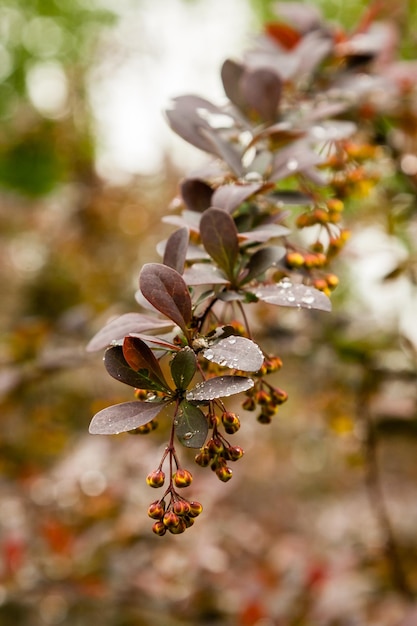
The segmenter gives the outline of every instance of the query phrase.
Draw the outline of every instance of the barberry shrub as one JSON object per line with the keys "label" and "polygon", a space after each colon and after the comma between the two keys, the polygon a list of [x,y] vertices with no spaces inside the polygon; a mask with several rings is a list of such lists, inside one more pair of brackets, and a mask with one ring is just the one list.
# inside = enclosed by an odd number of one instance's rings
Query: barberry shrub
{"label": "barberry shrub", "polygon": [[183,533],[202,511],[202,504],[182,496],[194,477],[181,461],[178,445],[196,449],[195,463],[210,468],[221,482],[231,480],[233,464],[243,456],[243,449],[230,440],[239,429],[241,417],[228,404],[228,397],[240,395],[242,409],[255,412],[259,423],[269,424],[288,394],[270,382],[268,377],[282,366],[280,356],[266,352],[253,336],[250,319],[257,303],[331,312],[330,295],[339,283],[331,264],[350,236],[342,221],[345,199],[364,194],[379,180],[377,137],[368,121],[383,113],[384,101],[375,99],[375,87],[389,86],[391,111],[406,85],[382,61],[391,31],[367,15],[356,32],[346,33],[322,21],[315,8],[292,3],[279,5],[280,21],[268,24],[254,48],[246,53],[243,61],[225,60],[220,73],[228,103],[220,107],[194,94],[176,98],[166,116],[173,130],[189,143],[213,157],[207,165],[181,181],[174,209],[163,219],[177,228],[158,248],[162,262],[145,264],[140,273],[137,300],[145,312],[131,312],[109,322],[88,344],[89,351],[105,349],[104,364],[110,376],[135,389],[132,401],[105,408],[92,417],[90,434],[151,433],[160,419],[171,420],[170,435],[164,453],[146,479],[150,488],[164,489],[162,495],[148,506],[156,535]]}

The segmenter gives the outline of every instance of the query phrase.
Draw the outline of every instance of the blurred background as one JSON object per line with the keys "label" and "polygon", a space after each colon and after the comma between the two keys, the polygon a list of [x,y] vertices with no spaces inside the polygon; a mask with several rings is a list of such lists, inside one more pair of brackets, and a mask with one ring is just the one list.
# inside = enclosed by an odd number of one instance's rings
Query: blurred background
{"label": "blurred background", "polygon": [[[0,11],[0,329],[0,622],[6,626],[84,626],[95,618],[102,626],[181,625],[304,626],[412,626],[417,623],[416,500],[416,278],[416,186],[389,165],[384,186],[366,197],[351,198],[346,217],[354,235],[336,268],[342,283],[333,298],[333,315],[263,309],[259,313],[265,344],[285,361],[276,383],[291,395],[270,427],[258,424],[252,414],[245,416],[238,438],[246,453],[227,486],[194,465],[193,494],[205,507],[194,528],[180,536],[153,537],[146,511],[153,495],[144,481],[165,442],[158,431],[149,437],[91,437],[87,431],[92,414],[106,405],[130,399],[130,393],[106,375],[99,355],[86,355],[85,344],[110,316],[138,309],[134,297],[139,271],[144,262],[159,260],[154,246],[172,230],[159,222],[177,193],[179,180],[205,158],[171,133],[162,113],[176,94],[195,93],[222,103],[220,66],[227,57],[239,58],[272,13],[273,1],[259,0],[2,0]],[[385,13],[399,24],[403,58],[416,58],[416,2],[385,3]],[[315,1],[326,17],[350,28],[368,2]],[[410,119],[410,134],[417,128],[416,117]]]}

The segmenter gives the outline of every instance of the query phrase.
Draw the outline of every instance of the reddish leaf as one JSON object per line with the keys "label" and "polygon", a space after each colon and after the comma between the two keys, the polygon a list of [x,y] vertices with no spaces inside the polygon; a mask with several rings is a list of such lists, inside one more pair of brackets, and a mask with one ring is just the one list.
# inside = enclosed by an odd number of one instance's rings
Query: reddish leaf
{"label": "reddish leaf", "polygon": [[162,264],[154,263],[148,263],[143,266],[140,276],[140,288],[143,295],[147,301],[158,310],[174,322],[187,334],[189,325],[192,317],[192,309],[191,300],[187,286],[180,274],[173,269]]}
{"label": "reddish leaf", "polygon": [[90,424],[89,429],[90,434],[109,435],[130,431],[149,422],[157,416],[165,406],[165,402],[148,402],[132,401],[108,407],[98,412],[93,418]]}
{"label": "reddish leaf", "polygon": [[158,361],[152,351],[144,341],[137,337],[133,337],[129,336],[124,339],[122,350],[123,350],[123,355],[127,363],[134,371],[139,372],[142,370],[147,370],[150,379],[157,383],[161,383],[163,387],[168,388],[168,384],[166,382]]}
{"label": "reddish leaf", "polygon": [[233,280],[235,270],[235,266],[239,252],[239,246],[236,226],[231,216],[221,209],[211,208],[203,214],[200,223],[200,233],[203,245],[211,257],[224,272],[229,279]]}
{"label": "reddish leaf", "polygon": [[115,379],[128,385],[137,388],[152,390],[164,391],[169,392],[170,390],[166,383],[152,377],[145,372],[149,368],[144,368],[140,371],[136,371],[129,365],[124,356],[122,346],[114,346],[107,349],[104,356],[104,364],[108,373]]}
{"label": "reddish leaf", "polygon": [[175,270],[180,274],[182,274],[184,270],[184,266],[186,258],[189,239],[189,232],[187,228],[183,227],[173,232],[166,243],[163,259],[163,264],[168,266]]}
{"label": "reddish leaf", "polygon": [[252,379],[240,376],[220,376],[198,383],[194,388],[187,392],[186,397],[187,400],[193,402],[202,402],[216,399],[222,397],[227,397],[247,390],[253,387],[254,383]]}
{"label": "reddish leaf", "polygon": [[301,38],[301,34],[291,27],[285,24],[281,23],[269,23],[265,25],[265,30],[269,37],[273,39],[284,48],[287,50],[292,50],[299,42]]}

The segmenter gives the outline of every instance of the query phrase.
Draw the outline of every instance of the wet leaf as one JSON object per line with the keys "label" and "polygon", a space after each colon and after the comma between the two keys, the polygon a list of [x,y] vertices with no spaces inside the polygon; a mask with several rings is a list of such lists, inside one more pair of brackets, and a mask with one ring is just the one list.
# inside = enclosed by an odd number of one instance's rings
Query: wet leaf
{"label": "wet leaf", "polygon": [[134,429],[149,422],[156,417],[165,406],[165,402],[148,402],[132,401],[111,406],[99,411],[93,418],[90,424],[89,429],[90,434],[107,435],[117,434],[129,431]]}
{"label": "wet leaf", "polygon": [[208,425],[206,416],[199,408],[185,400],[180,403],[175,420],[175,432],[180,442],[185,446],[191,448],[199,448],[203,446],[207,437],[208,431]]}
{"label": "wet leaf", "polygon": [[184,227],[173,232],[166,243],[163,259],[163,264],[170,267],[175,270],[180,274],[182,274],[184,270],[184,266],[186,258],[189,239],[189,233],[188,228]]}
{"label": "wet leaf", "polygon": [[246,266],[247,274],[241,282],[240,284],[244,284],[261,275],[268,269],[279,261],[285,256],[286,250],[283,246],[269,246],[256,251],[250,258]]}
{"label": "wet leaf", "polygon": [[194,388],[187,392],[186,397],[187,400],[193,402],[202,402],[217,399],[215,398],[227,397],[250,389],[254,384],[253,380],[249,378],[240,376],[220,376],[198,383]]}
{"label": "wet leaf", "polygon": [[187,286],[180,274],[173,269],[162,264],[154,263],[148,263],[143,266],[140,276],[140,288],[143,295],[156,309],[165,315],[174,322],[187,334],[188,328],[192,315],[191,300]]}
{"label": "wet leaf", "polygon": [[258,287],[255,292],[256,297],[270,304],[282,306],[300,308],[321,310],[327,312],[331,311],[331,301],[324,293],[312,287],[301,284],[293,284],[289,281],[284,279],[280,283]]}
{"label": "wet leaf", "polygon": [[231,216],[223,210],[214,208],[209,208],[202,216],[200,223],[200,233],[203,245],[206,250],[219,267],[223,270],[228,278],[233,280],[235,268],[239,250],[237,231],[235,224]]}
{"label": "wet leaf", "polygon": [[219,365],[233,369],[237,369],[245,371],[258,371],[261,367],[264,361],[264,357],[258,345],[251,340],[244,337],[232,335],[221,339],[210,345],[211,346],[203,351],[203,355],[206,359]]}
{"label": "wet leaf", "polygon": [[184,390],[187,388],[195,374],[197,366],[195,352],[188,346],[177,352],[170,364],[171,374],[177,389]]}
{"label": "wet leaf", "polygon": [[164,320],[138,313],[127,313],[112,320],[99,331],[94,336],[87,345],[87,351],[91,352],[101,350],[107,347],[116,341],[119,341],[131,333],[141,333],[145,331],[150,332],[154,331],[167,332],[172,328],[172,324]]}
{"label": "wet leaf", "polygon": [[189,178],[183,181],[180,186],[180,190],[183,201],[188,210],[201,213],[212,205],[211,200],[213,193],[213,191],[209,185],[202,180]]}
{"label": "wet leaf", "polygon": [[107,349],[104,356],[104,364],[107,371],[113,378],[130,386],[137,388],[151,390],[166,390],[160,383],[159,384],[146,375],[143,370],[139,372],[132,369],[127,362],[123,354],[123,350],[122,346],[114,346]]}
{"label": "wet leaf", "polygon": [[144,370],[148,372],[148,377],[156,383],[162,385],[163,388],[169,389],[160,366],[159,362],[147,344],[141,339],[137,337],[132,337],[128,336],[124,340],[122,348],[124,357],[129,366],[136,372],[140,372]]}

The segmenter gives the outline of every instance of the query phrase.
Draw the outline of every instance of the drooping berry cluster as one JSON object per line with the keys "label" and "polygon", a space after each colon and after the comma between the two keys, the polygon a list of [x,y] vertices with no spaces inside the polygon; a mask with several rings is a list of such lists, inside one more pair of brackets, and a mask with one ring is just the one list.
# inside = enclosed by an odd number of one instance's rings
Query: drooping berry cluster
{"label": "drooping berry cluster", "polygon": [[[167,456],[169,460],[170,474],[169,484],[163,496],[158,500],[151,503],[148,508],[148,516],[155,521],[152,527],[153,532],[159,536],[163,536],[168,531],[173,534],[181,534],[188,528],[193,525],[196,517],[202,512],[203,508],[199,502],[193,500],[189,501],[178,493],[177,489],[185,488],[191,485],[193,478],[190,471],[180,467],[176,453],[174,448],[171,443],[166,449],[161,460],[159,467],[148,475],[146,480],[148,485],[153,488],[159,488],[164,485],[166,476],[162,468]],[[172,474],[173,464],[176,464],[176,471]]]}

